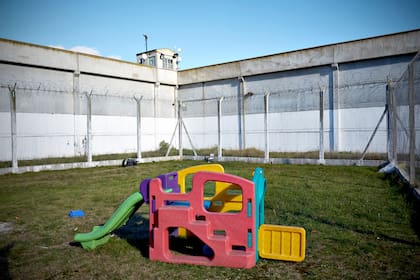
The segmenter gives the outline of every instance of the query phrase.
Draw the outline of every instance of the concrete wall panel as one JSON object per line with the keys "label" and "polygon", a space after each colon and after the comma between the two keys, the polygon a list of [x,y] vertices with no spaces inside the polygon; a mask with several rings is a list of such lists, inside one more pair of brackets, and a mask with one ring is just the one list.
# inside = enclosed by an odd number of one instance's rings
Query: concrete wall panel
{"label": "concrete wall panel", "polygon": [[[155,127],[156,127],[155,131],[156,134],[154,143],[155,145],[153,150],[155,150],[159,148],[159,143],[162,141],[166,141],[164,142],[169,143],[171,139],[172,134],[176,126],[177,119],[165,118],[155,118]],[[173,143],[171,144],[177,147],[178,143],[178,137],[175,137]]]}
{"label": "concrete wall panel", "polygon": [[9,90],[7,87],[7,85],[0,85],[0,113],[3,112],[10,112],[10,105],[11,99]]}
{"label": "concrete wall panel", "polygon": [[105,77],[92,75],[85,75],[81,74],[79,80],[81,93],[89,93],[93,90],[93,94],[100,95],[105,95],[118,96],[130,98],[134,96],[142,96],[145,98],[153,98],[153,84],[149,83],[127,80],[122,79]]}
{"label": "concrete wall panel", "polygon": [[10,113],[8,112],[0,112],[0,127],[2,128],[0,131],[0,161],[8,161],[12,159],[11,142],[11,124]]}
{"label": "concrete wall panel", "polygon": [[92,151],[93,155],[113,154],[124,153],[136,153],[137,144],[136,143],[136,135],[106,135],[92,135],[92,147],[93,147]]}
{"label": "concrete wall panel", "polygon": [[[177,122],[176,99],[185,100],[181,113],[196,148],[207,148],[217,146],[217,98],[224,97],[222,104],[222,141],[224,149],[238,149],[242,147],[264,149],[264,94],[270,92],[269,121],[270,151],[310,151],[319,149],[319,112],[320,90],[324,92],[324,147],[328,150],[362,152],[384,108],[386,97],[386,79],[397,80],[415,53],[420,49],[420,30],[277,54],[176,72],[106,58],[0,39],[0,145],[0,160],[11,160],[10,111],[10,93],[8,87],[16,85],[18,159],[86,155],[88,96],[91,92],[92,128],[92,154],[135,152],[137,145],[137,104],[133,97],[143,96],[141,103],[142,147],[144,151],[158,149],[160,140],[169,143]],[[382,123],[369,151],[386,152],[386,125]],[[184,147],[191,148],[185,133],[182,138]],[[406,97],[397,95],[398,104],[404,104]],[[173,145],[178,146],[178,136],[176,132]]]}
{"label": "concrete wall panel", "polygon": [[150,83],[158,82],[173,85],[177,83],[177,72],[169,70],[153,68],[153,67],[97,56],[73,52],[66,50],[31,44],[8,40],[0,39],[0,48],[2,51],[0,54],[0,61],[16,64],[27,64],[35,67],[39,67],[59,69],[63,71],[86,73],[93,73],[97,75],[118,77],[128,79],[152,82]]}
{"label": "concrete wall panel", "polygon": [[17,152],[18,159],[22,160],[26,160],[42,158],[67,157],[74,156],[73,140],[73,136],[70,135],[66,136],[56,135],[52,135],[54,136],[44,137],[28,136],[24,137],[19,135],[17,138],[18,147]]}
{"label": "concrete wall panel", "polygon": [[222,144],[223,148],[227,149],[231,149],[238,150],[239,148],[239,124],[238,117],[236,116],[229,115],[225,116],[225,114],[222,118],[222,132],[223,130],[222,139]]}
{"label": "concrete wall panel", "polygon": [[[92,125],[93,155],[119,153],[133,153],[137,151],[137,121],[135,117],[113,116],[92,116]],[[171,135],[171,131],[175,128],[175,120],[164,118],[142,118],[141,127],[142,128],[141,143],[143,151],[151,151],[159,148],[159,143],[162,141],[169,143]],[[173,144],[177,144],[176,140]]]}
{"label": "concrete wall panel", "polygon": [[[184,120],[185,124],[190,135],[192,139],[194,147],[198,149],[214,147],[218,145],[218,141],[217,134],[218,136],[217,123],[217,117],[206,117],[204,118],[191,118]],[[185,147],[191,148],[187,135],[184,132],[183,145],[185,142]]]}
{"label": "concrete wall panel", "polygon": [[73,115],[53,114],[25,113],[17,113],[17,135],[18,149],[17,154],[19,159],[30,159],[52,157],[59,157],[74,156],[74,140],[75,134],[74,125],[75,121]]}
{"label": "concrete wall panel", "polygon": [[270,151],[285,152],[311,151],[319,149],[319,111],[301,111],[299,112],[294,112],[274,113],[269,115]]}
{"label": "concrete wall panel", "polygon": [[[366,146],[385,108],[377,107],[373,107],[371,108],[359,108],[345,109],[341,110],[341,150],[345,151],[362,152]],[[385,153],[387,149],[386,142],[387,144],[386,118],[384,118],[373,141],[370,146],[369,151],[379,153]]]}
{"label": "concrete wall panel", "polygon": [[155,90],[154,107],[155,105],[155,117],[162,118],[175,118],[176,116],[176,109],[177,109],[175,105],[175,88],[169,86],[161,85],[155,88]]}
{"label": "concrete wall panel", "polygon": [[322,65],[330,65],[334,63],[343,63],[384,57],[418,52],[420,44],[420,30],[413,31],[354,41],[335,44],[313,48],[271,55],[204,67],[184,70],[179,72],[178,81],[180,85],[227,79],[243,76],[250,76],[274,72],[316,67]]}
{"label": "concrete wall panel", "polygon": [[0,39],[0,49],[2,50],[0,53],[0,60],[16,63],[36,65],[40,66],[65,69],[69,70],[77,68],[77,62],[75,58],[75,53],[59,49],[25,43],[2,39]]}
{"label": "concrete wall panel", "polygon": [[59,71],[51,69],[37,68],[19,65],[0,64],[0,84],[3,86],[12,86],[16,83],[17,87],[17,91],[21,90],[45,92],[49,91],[57,93],[64,92],[71,93],[73,89],[73,74],[70,72]]}

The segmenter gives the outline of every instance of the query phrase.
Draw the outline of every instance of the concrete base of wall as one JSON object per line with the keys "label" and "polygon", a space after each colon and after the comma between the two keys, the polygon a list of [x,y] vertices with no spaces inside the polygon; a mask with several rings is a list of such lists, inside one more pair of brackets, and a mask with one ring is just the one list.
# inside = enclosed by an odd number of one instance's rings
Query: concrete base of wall
{"label": "concrete base of wall", "polygon": [[[78,168],[87,168],[107,166],[117,166],[122,164],[122,159],[120,160],[94,161],[90,162],[65,163],[61,164],[40,165],[32,166],[26,166],[15,168],[0,168],[0,175],[11,173],[19,174],[29,172],[52,171],[60,170],[64,170]],[[180,160],[180,156],[169,156],[167,157],[159,157],[145,158],[137,159],[137,163],[144,163],[164,161]]]}
{"label": "concrete base of wall", "polygon": [[[222,157],[222,160],[215,160],[218,162],[229,162],[236,161],[250,163],[256,163],[267,164],[265,163],[274,164],[309,164],[316,165],[320,164],[324,165],[341,166],[350,166],[354,165],[361,166],[378,166],[382,165],[385,161],[381,160],[367,160],[359,161],[361,160],[339,159],[326,159],[322,162],[317,159],[293,158],[270,158],[267,162],[267,160],[263,158],[247,157]],[[190,160],[205,160],[205,156],[183,156],[183,159]]]}
{"label": "concrete base of wall", "polygon": [[[291,158],[272,158],[267,161],[263,158],[247,157],[222,157],[222,160],[215,160],[218,162],[231,162],[236,161],[249,163],[272,164],[309,164],[316,165],[320,164],[324,165],[341,166],[350,166],[354,165],[361,166],[379,166],[383,164],[384,160],[362,160],[364,161],[357,160],[335,159],[326,159],[322,162],[317,159]],[[77,168],[87,168],[107,166],[117,166],[122,164],[122,160],[113,160],[101,161],[55,164],[46,165],[26,166],[15,168],[0,168],[0,175],[8,174],[10,173],[19,174],[29,172],[51,171],[72,169]],[[170,156],[166,157],[157,157],[137,159],[137,163],[145,163],[177,160],[181,160],[181,156]],[[205,156],[183,156],[182,159],[189,160],[204,161],[206,160]]]}

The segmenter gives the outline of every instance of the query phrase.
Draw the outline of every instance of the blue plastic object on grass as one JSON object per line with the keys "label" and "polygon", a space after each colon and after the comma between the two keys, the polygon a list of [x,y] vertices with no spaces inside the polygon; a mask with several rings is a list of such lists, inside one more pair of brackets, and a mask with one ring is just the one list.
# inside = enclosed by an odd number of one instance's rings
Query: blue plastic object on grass
{"label": "blue plastic object on grass", "polygon": [[69,211],[68,216],[72,218],[75,217],[81,217],[85,216],[85,214],[83,210],[79,209],[77,210],[73,210]]}

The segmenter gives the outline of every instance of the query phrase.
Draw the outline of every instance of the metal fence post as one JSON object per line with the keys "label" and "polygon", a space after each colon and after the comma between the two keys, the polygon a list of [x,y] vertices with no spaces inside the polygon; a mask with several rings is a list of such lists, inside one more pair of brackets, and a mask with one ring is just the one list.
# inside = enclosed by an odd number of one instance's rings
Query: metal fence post
{"label": "metal fence post", "polygon": [[321,89],[319,93],[320,94],[319,105],[319,115],[320,119],[319,136],[319,162],[320,164],[324,164],[325,163],[324,154],[324,96],[323,98],[324,93],[322,89]]}
{"label": "metal fence post", "polygon": [[390,97],[389,100],[390,102],[389,107],[391,120],[390,124],[391,134],[391,159],[393,162],[397,162],[398,158],[397,157],[397,140],[398,142],[397,133],[397,117],[396,104],[395,95],[391,81],[390,80],[389,87],[389,93]]}
{"label": "metal fence post", "polygon": [[86,94],[87,100],[87,140],[86,144],[87,160],[88,163],[92,162],[92,132],[91,119],[92,115],[91,106],[92,92],[94,91],[90,90],[92,91],[88,94]]}
{"label": "metal fence post", "polygon": [[392,82],[389,78],[387,82],[386,93],[386,105],[388,109],[387,118],[387,149],[388,153],[387,154],[387,158],[389,162],[393,162],[395,161],[396,147],[396,138],[394,138],[394,133],[396,130],[395,123],[396,125],[395,118],[395,113],[393,105],[394,104],[392,90]]}
{"label": "metal fence post", "polygon": [[182,133],[182,113],[181,115],[182,107],[182,103],[180,100],[178,103],[178,130],[179,136],[178,134],[179,140],[179,155],[182,160],[183,154],[183,150]]}
{"label": "metal fence post", "polygon": [[222,105],[223,97],[221,97],[217,100],[218,110],[218,159],[219,161],[222,160],[223,155],[222,154]]}
{"label": "metal fence post", "polygon": [[269,121],[268,117],[269,113],[269,98],[270,94],[268,91],[264,96],[264,125],[265,141],[265,145],[264,160],[266,163],[269,162],[269,149],[270,151],[269,142],[269,127],[268,129]]}
{"label": "metal fence post", "polygon": [[[80,94],[79,96],[80,90],[80,71],[76,69],[73,73],[73,154],[74,156],[78,156],[78,143],[79,135],[77,127],[77,115],[81,113],[79,109],[80,109]],[[76,53],[77,61],[77,66],[78,64],[78,59],[79,55],[77,54]]]}
{"label": "metal fence post", "polygon": [[409,65],[409,123],[409,178],[410,184],[414,185],[415,183],[415,138],[416,134],[415,127],[415,107],[414,84],[414,63]]}
{"label": "metal fence post", "polygon": [[144,96],[139,96],[141,97],[135,97],[134,99],[136,100],[137,118],[137,159],[141,159],[142,158],[141,147],[141,101],[143,97]]}
{"label": "metal fence post", "polygon": [[330,151],[335,151],[340,152],[341,148],[341,139],[342,135],[341,126],[340,89],[340,71],[338,63],[334,63],[331,65],[332,69],[332,80],[333,78],[332,91],[332,100],[330,100],[330,128],[331,132],[330,139]]}
{"label": "metal fence post", "polygon": [[239,84],[238,105],[238,129],[239,133],[238,137],[239,143],[239,149],[242,150],[246,148],[246,137],[245,122],[246,118],[245,105],[245,97],[247,93],[246,82],[243,76],[239,76]]}
{"label": "metal fence post", "polygon": [[15,83],[13,87],[9,86],[8,86],[10,94],[11,99],[10,106],[11,112],[10,110],[11,116],[11,138],[12,158],[12,169],[16,169],[18,168],[17,149],[17,129],[16,108],[16,88],[17,84]]}

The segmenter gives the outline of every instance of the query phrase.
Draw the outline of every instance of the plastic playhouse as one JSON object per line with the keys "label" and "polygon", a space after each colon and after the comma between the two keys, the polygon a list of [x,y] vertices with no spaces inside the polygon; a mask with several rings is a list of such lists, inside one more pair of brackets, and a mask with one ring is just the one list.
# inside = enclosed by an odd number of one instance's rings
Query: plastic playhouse
{"label": "plastic playhouse", "polygon": [[90,233],[79,233],[74,236],[74,241],[80,242],[84,249],[92,250],[108,241],[112,232],[125,224],[128,220],[144,202],[149,204],[149,259],[166,262],[214,266],[223,266],[237,268],[252,268],[260,258],[299,262],[305,259],[306,236],[304,228],[264,224],[264,197],[267,185],[262,168],[256,168],[251,181],[234,175],[224,173],[224,167],[219,164],[207,164],[191,167],[175,172],[160,175],[156,178],[143,180],[140,184],[140,191],[133,194],[126,199],[103,226],[95,226]]}

